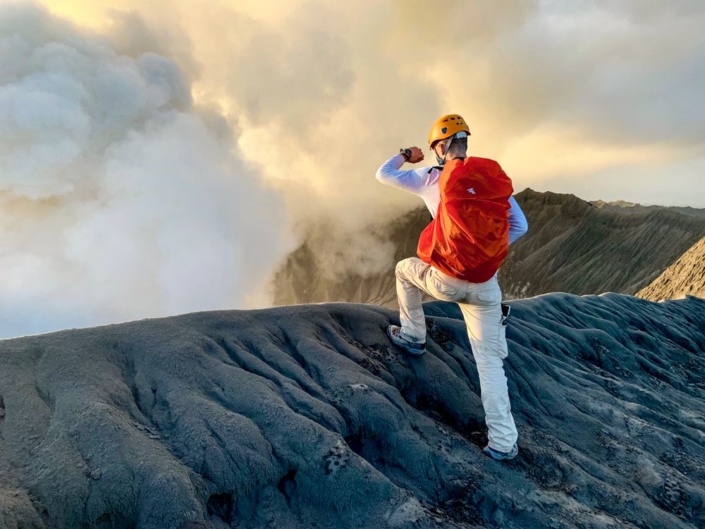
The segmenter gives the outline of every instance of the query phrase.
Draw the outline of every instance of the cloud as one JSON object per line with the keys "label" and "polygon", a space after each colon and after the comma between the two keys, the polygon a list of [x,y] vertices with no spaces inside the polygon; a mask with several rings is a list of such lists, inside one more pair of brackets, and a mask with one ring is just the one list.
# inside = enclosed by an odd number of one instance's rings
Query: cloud
{"label": "cloud", "polygon": [[0,8],[0,46],[4,60],[0,75],[0,237],[3,242],[0,252],[0,336],[39,332],[69,326],[94,324],[205,309],[262,304],[268,276],[290,247],[287,237],[285,204],[280,195],[237,159],[233,137],[212,128],[214,119],[194,108],[188,83],[175,61],[153,52],[118,53],[107,38],[81,30],[36,8],[19,5]]}
{"label": "cloud", "polygon": [[[331,270],[373,270],[388,257],[373,235],[376,226],[421,203],[415,197],[380,185],[373,177],[378,166],[401,147],[425,144],[428,127],[439,114],[459,111],[472,126],[471,153],[500,160],[519,189],[528,186],[591,194],[588,198],[609,197],[705,207],[700,171],[705,150],[705,107],[700,102],[705,85],[705,6],[699,1],[628,0],[585,2],[546,0],[473,1],[363,0],[351,4],[330,0],[242,0],[180,1],[46,0],[47,9],[76,23],[19,6],[1,5],[0,153],[4,238],[12,241],[17,215],[27,215],[21,230],[31,240],[53,239],[41,251],[32,244],[15,242],[4,251],[8,262],[55,277],[37,290],[37,299],[74,273],[105,307],[118,295],[102,284],[113,273],[148,293],[142,305],[135,290],[116,311],[99,320],[238,304],[255,295],[246,286],[258,284],[287,248],[286,232],[315,233],[321,222],[337,235],[331,247],[346,258],[330,261]],[[213,281],[184,286],[200,266]],[[666,195],[657,183],[668,181],[676,171],[679,179]],[[76,301],[76,311],[97,310],[98,302]],[[188,234],[182,242],[193,251],[180,251],[177,234]],[[73,248],[90,254],[82,263]],[[60,289],[51,295],[60,300],[69,295]],[[22,275],[13,268],[16,284],[23,284]],[[130,274],[138,266],[146,275]],[[87,248],[102,248],[94,257]]]}
{"label": "cloud", "polygon": [[[365,218],[385,216],[409,208],[415,199],[390,190],[382,190],[371,176],[378,165],[402,146],[424,143],[429,124],[440,114],[450,111],[463,113],[473,129],[471,148],[476,154],[494,157],[507,165],[519,188],[557,179],[581,184],[612,168],[619,167],[624,179],[637,184],[654,157],[672,160],[674,171],[684,156],[696,159],[705,151],[705,107],[699,103],[705,84],[705,4],[696,0],[678,0],[668,3],[646,0],[567,2],[554,0],[446,1],[442,5],[416,0],[362,0],[354,4],[317,0],[257,2],[253,0],[164,3],[158,0],[149,3],[69,0],[56,7],[79,18],[86,11],[96,27],[109,28],[108,20],[97,22],[99,12],[114,18],[116,9],[131,12],[131,27],[123,25],[116,34],[139,35],[159,53],[173,57],[193,75],[195,101],[219,108],[243,133],[238,137],[245,158],[282,189],[296,218],[303,221],[317,213],[337,218],[344,226],[360,228]],[[531,152],[530,145],[552,147],[567,162],[556,163],[549,152]],[[686,188],[672,198],[679,204],[694,200]],[[661,178],[668,174],[667,162],[649,169]],[[656,153],[641,159],[633,155],[638,151]],[[692,174],[688,180],[695,184],[700,175]],[[653,201],[659,201],[658,189],[653,189]]]}

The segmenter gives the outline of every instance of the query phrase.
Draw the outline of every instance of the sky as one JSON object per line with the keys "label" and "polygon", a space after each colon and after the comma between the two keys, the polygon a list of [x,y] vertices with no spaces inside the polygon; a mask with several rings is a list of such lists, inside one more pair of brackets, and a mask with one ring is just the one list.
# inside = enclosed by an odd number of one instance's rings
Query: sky
{"label": "sky", "polygon": [[699,0],[487,1],[359,0],[355,3],[334,1],[174,0],[70,0],[29,3],[0,0],[0,270],[0,337],[199,310],[267,306],[272,291],[271,274],[308,231],[321,226],[332,235],[331,252],[344,257],[332,267],[365,273],[386,267],[391,256],[373,228],[420,204],[416,197],[380,185],[373,177],[378,166],[404,146],[426,146],[428,127],[441,113],[461,113],[471,127],[470,154],[498,159],[516,187],[572,193],[586,199],[622,200],[652,204],[705,207],[705,31],[705,3]]}

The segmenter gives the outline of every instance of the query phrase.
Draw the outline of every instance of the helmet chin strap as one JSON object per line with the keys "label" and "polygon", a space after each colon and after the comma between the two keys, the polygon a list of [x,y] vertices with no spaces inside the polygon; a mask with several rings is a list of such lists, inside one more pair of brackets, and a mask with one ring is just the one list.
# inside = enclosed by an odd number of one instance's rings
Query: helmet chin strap
{"label": "helmet chin strap", "polygon": [[434,149],[434,153],[435,153],[438,165],[443,166],[445,165],[449,149],[454,137],[452,137],[445,141],[444,146],[445,144],[445,149],[443,157],[440,157]]}
{"label": "helmet chin strap", "polygon": [[447,156],[452,143],[454,139],[459,138],[457,139],[467,138],[468,134],[463,131],[460,131],[446,140],[444,144],[445,146],[445,151],[443,157],[441,157],[436,153],[434,148],[434,153],[436,157],[438,165],[444,166],[447,160]]}

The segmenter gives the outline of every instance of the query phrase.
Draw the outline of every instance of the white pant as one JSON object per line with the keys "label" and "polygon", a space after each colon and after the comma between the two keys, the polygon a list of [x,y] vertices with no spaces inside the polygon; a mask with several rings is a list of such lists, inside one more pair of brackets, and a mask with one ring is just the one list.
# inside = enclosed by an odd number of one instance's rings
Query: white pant
{"label": "white pant", "polygon": [[516,443],[518,435],[511,411],[507,382],[503,367],[503,360],[507,355],[506,329],[502,322],[501,300],[502,296],[496,276],[482,284],[471,283],[448,276],[417,258],[409,258],[398,263],[396,267],[396,284],[399,303],[402,334],[406,338],[417,341],[426,341],[425,318],[422,305],[422,291],[440,300],[458,303],[464,317],[480,380],[481,396],[489,432],[489,447],[504,452],[510,451]]}

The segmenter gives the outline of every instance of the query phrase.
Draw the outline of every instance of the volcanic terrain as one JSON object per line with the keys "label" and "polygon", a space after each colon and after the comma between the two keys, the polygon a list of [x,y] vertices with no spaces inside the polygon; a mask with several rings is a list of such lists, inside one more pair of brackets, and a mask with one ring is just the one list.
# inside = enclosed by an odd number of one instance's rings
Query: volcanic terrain
{"label": "volcanic terrain", "polygon": [[210,312],[0,342],[0,525],[5,528],[348,528],[394,527],[399,528],[693,528],[705,526],[705,301],[695,298],[657,303],[623,295],[587,296],[559,294],[513,302],[513,316],[508,329],[510,355],[505,363],[520,440],[520,456],[504,464],[482,455],[485,431],[476,370],[457,305],[428,303],[429,353],[411,359],[390,345],[383,330],[397,315],[386,308],[349,304],[307,305],[248,312]]}

